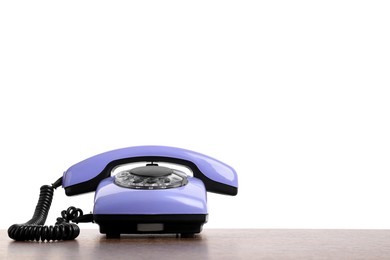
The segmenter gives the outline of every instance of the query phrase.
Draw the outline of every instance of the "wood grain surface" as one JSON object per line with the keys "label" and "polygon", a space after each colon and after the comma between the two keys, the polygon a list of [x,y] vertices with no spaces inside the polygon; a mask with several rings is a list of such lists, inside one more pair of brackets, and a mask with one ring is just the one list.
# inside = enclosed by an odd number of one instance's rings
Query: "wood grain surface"
{"label": "wood grain surface", "polygon": [[6,230],[0,230],[0,259],[118,259],[256,259],[390,259],[390,230],[300,230],[278,229],[207,229],[193,238],[177,238],[173,235],[162,235],[158,236],[144,235],[140,236],[132,235],[122,235],[121,239],[107,239],[96,230],[82,230],[80,235],[75,241],[49,242],[15,242],[9,239]]}

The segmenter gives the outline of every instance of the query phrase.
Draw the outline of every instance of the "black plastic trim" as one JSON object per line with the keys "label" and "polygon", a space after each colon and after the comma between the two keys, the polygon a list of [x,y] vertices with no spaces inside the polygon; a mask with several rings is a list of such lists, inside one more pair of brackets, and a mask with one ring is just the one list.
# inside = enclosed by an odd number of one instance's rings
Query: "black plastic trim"
{"label": "black plastic trim", "polygon": [[96,223],[104,222],[105,221],[109,222],[122,221],[130,221],[140,223],[168,222],[200,222],[204,223],[207,222],[207,214],[156,214],[152,215],[148,214],[134,214],[130,215],[126,214],[93,214],[93,218]]}
{"label": "black plastic trim", "polygon": [[[202,229],[203,224],[207,222],[208,214],[175,214],[143,215],[133,215],[99,214],[94,216],[94,221],[100,226],[100,233],[116,237],[121,234],[165,234],[174,233],[189,234],[200,233]],[[163,228],[162,230],[150,231],[140,231],[138,228],[138,224],[149,224],[162,224]]]}
{"label": "black plastic trim", "polygon": [[178,164],[183,165],[189,167],[193,172],[195,178],[201,179],[205,186],[207,191],[227,195],[237,195],[238,188],[233,186],[227,185],[213,180],[204,175],[193,162],[186,160],[175,158],[170,157],[152,156],[143,156],[141,157],[137,157],[125,158],[117,160],[112,161],[104,168],[102,172],[95,177],[85,182],[79,183],[65,188],[66,195],[70,196],[79,194],[89,192],[95,191],[101,180],[111,176],[110,175],[113,168],[119,165],[128,163],[139,162],[143,161],[148,162],[152,161],[155,162],[166,162]]}

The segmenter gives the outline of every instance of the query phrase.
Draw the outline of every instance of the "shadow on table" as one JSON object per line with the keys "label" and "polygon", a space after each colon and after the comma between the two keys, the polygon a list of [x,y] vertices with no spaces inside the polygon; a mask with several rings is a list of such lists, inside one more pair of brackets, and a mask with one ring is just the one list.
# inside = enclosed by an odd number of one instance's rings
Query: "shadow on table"
{"label": "shadow on table", "polygon": [[7,258],[5,259],[19,259],[21,258],[38,260],[47,259],[53,259],[62,258],[65,254],[70,259],[79,255],[79,247],[80,242],[76,240],[72,240],[70,241],[44,242],[36,242],[12,241],[8,244],[7,253],[6,252]]}
{"label": "shadow on table", "polygon": [[198,259],[207,259],[209,254],[207,239],[198,234],[193,238],[185,238],[177,237],[174,235],[121,235],[121,239],[107,239],[102,235],[98,243],[95,244],[95,251],[99,253],[103,258],[115,255],[115,257],[121,256],[141,258],[149,259],[158,257],[158,259],[172,259],[172,257],[186,259],[191,255],[193,256],[195,251]]}

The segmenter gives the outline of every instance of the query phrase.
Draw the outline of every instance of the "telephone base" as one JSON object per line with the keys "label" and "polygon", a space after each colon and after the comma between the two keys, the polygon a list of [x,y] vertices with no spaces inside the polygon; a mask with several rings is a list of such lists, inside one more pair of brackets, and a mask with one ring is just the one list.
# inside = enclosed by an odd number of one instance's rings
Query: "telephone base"
{"label": "telephone base", "polygon": [[200,233],[202,230],[203,224],[207,222],[207,214],[177,214],[175,215],[94,215],[94,219],[97,224],[99,224],[100,229],[100,233],[105,234],[107,238],[120,238],[120,234],[179,234],[183,237],[193,237],[195,233]]}

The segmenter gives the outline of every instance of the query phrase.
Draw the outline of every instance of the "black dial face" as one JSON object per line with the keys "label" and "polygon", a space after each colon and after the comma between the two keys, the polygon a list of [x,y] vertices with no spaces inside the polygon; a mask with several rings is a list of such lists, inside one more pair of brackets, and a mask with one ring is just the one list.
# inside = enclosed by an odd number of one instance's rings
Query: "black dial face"
{"label": "black dial face", "polygon": [[167,176],[173,173],[174,170],[170,168],[161,166],[157,166],[151,165],[153,166],[144,166],[131,169],[130,172],[131,174],[144,177],[158,177]]}
{"label": "black dial face", "polygon": [[162,189],[175,188],[180,187],[186,185],[188,181],[187,176],[184,172],[166,167],[152,165],[154,166],[143,166],[135,168],[129,170],[125,170],[120,172],[115,175],[115,184],[122,187],[136,189],[148,189],[152,190],[157,189]]}

